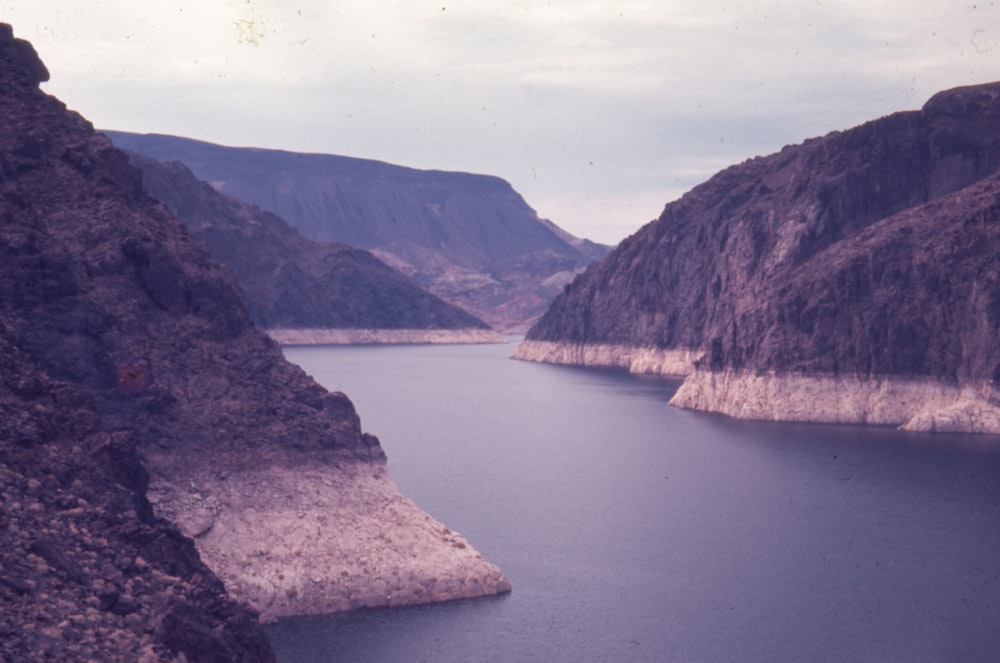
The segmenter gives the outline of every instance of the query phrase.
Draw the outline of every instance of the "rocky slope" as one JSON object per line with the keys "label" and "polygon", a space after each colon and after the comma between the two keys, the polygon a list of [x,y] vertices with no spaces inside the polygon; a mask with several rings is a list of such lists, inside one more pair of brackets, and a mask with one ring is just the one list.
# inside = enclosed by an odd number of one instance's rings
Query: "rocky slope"
{"label": "rocky slope", "polygon": [[[49,74],[31,47],[0,24],[0,362],[0,489],[3,493],[0,563],[0,649],[7,660],[169,660],[182,653],[190,661],[271,660],[253,609],[267,617],[480,595],[509,590],[509,583],[463,541],[400,496],[386,473],[385,459],[377,440],[364,432],[347,396],[327,392],[282,356],[279,347],[253,325],[233,280],[161,205],[142,192],[140,174],[90,124],[38,89]],[[283,540],[274,528],[291,516],[317,528]],[[260,490],[290,483],[287,495]],[[280,485],[269,477],[302,477]]]}
{"label": "rocky slope", "polygon": [[416,170],[374,161],[335,156],[220,146],[185,138],[106,131],[117,146],[157,159],[181,161],[218,190],[277,214],[309,238],[348,244],[373,251],[377,256],[435,294],[473,314],[501,331],[523,330],[542,313],[561,287],[592,261],[605,255],[608,248],[574,238],[537,215],[508,183],[498,178],[464,173]]}
{"label": "rocky slope", "polygon": [[572,284],[528,334],[516,357],[546,361],[619,365],[638,370],[688,375],[673,403],[748,418],[870,422],[919,428],[999,432],[1000,354],[996,339],[1000,317],[998,272],[1000,195],[1000,83],[942,91],[918,111],[899,113],[728,168],[668,206],[658,220],[646,226]]}
{"label": "rocky slope", "polygon": [[[480,320],[420,288],[408,278],[384,264],[367,251],[329,242],[307,240],[277,216],[218,192],[197,178],[180,162],[165,163],[132,153],[130,162],[142,171],[144,190],[165,205],[185,225],[194,238],[204,241],[214,259],[232,268],[253,321],[283,341],[312,338],[328,343],[341,338],[348,342],[375,341],[383,338],[422,343],[438,337],[446,340],[499,341],[503,339]],[[394,334],[377,333],[372,330],[395,330]]]}
{"label": "rocky slope", "polygon": [[[5,325],[0,335],[0,622],[0,657],[5,661],[159,661],[183,654],[190,661],[273,661],[273,654],[253,611],[231,599],[219,579],[202,562],[192,542],[179,534],[173,525],[156,518],[145,494],[148,477],[137,455],[134,432],[104,427],[88,393],[70,382],[53,379],[13,343]],[[0,33],[0,50],[7,45]]]}

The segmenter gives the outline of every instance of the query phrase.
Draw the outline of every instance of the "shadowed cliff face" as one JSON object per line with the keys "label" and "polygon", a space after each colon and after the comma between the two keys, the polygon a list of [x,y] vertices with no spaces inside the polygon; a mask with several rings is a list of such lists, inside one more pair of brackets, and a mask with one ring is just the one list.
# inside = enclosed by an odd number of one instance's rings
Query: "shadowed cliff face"
{"label": "shadowed cliff face", "polygon": [[0,310],[8,337],[53,377],[90,388],[98,412],[107,425],[135,430],[142,449],[199,449],[198,463],[217,453],[237,461],[248,442],[261,439],[259,431],[269,421],[288,422],[298,430],[282,429],[278,434],[302,449],[323,450],[350,458],[381,460],[378,444],[362,435],[351,403],[341,394],[328,394],[298,368],[285,362],[278,347],[253,326],[231,274],[217,265],[176,219],[143,192],[140,175],[105,137],[93,133],[90,124],[40,92],[16,94],[11,90],[3,99],[4,134],[2,143],[4,247],[3,297]]}
{"label": "shadowed cliff face", "polygon": [[715,366],[870,376],[894,375],[931,377],[958,384],[989,382],[1000,385],[1000,177],[997,173],[958,191],[885,219],[822,251],[770,287],[765,304],[741,315],[732,325],[732,333],[718,340],[708,361]]}
{"label": "shadowed cliff face", "polygon": [[666,207],[660,218],[639,231],[569,286],[527,336],[530,340],[704,350],[700,367],[710,370],[783,371],[859,375],[931,376],[950,381],[994,381],[1000,361],[995,342],[997,330],[997,210],[1000,157],[1000,83],[941,92],[920,111],[899,113],[847,131],[833,133],[727,169]]}
{"label": "shadowed cliff face", "polygon": [[[228,598],[220,581],[201,562],[193,544],[164,521],[156,519],[145,496],[148,477],[137,449],[146,445],[185,446],[192,430],[178,418],[193,408],[182,385],[205,378],[206,369],[248,375],[251,364],[280,371],[278,352],[253,330],[231,283],[140,190],[138,177],[106,139],[95,137],[89,124],[37,89],[48,74],[29,44],[13,38],[11,26],[0,24],[0,270],[0,486],[4,497],[0,518],[0,652],[8,660],[154,660],[183,652],[190,661],[274,660],[253,613]],[[244,339],[239,359],[220,360],[222,343]],[[319,389],[288,368],[286,372],[302,393]],[[178,355],[191,355],[192,362],[177,370],[168,363]],[[359,442],[346,436],[344,447],[353,450]]]}
{"label": "shadowed cliff face", "polygon": [[606,255],[608,248],[573,238],[540,218],[506,182],[498,178],[464,173],[416,170],[373,161],[336,156],[224,147],[183,138],[107,131],[118,146],[157,159],[182,161],[199,177],[226,193],[279,215],[308,238],[343,243],[370,250],[381,259],[443,299],[470,312],[499,330],[524,329],[542,312],[561,287],[590,262]]}
{"label": "shadowed cliff face", "polygon": [[144,191],[163,202],[186,226],[194,237],[205,242],[215,259],[231,268],[238,281],[253,322],[265,328],[488,329],[486,323],[426,292],[403,275],[391,269],[368,252],[343,245],[306,239],[276,216],[218,192],[197,178],[180,162],[162,163],[133,153],[130,161],[142,171]]}

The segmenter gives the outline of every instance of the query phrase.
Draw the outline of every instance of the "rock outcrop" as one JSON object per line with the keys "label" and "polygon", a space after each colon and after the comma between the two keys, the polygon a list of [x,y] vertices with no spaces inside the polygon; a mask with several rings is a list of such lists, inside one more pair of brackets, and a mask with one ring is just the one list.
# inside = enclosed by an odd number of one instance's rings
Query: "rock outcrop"
{"label": "rock outcrop", "polygon": [[[37,90],[48,74],[29,43],[14,38],[10,25],[0,24],[0,283],[0,656],[5,660],[169,660],[182,653],[190,661],[271,661],[274,657],[253,612],[230,598],[218,578],[202,563],[192,542],[154,514],[145,494],[148,478],[136,448],[148,428],[115,425],[105,416],[119,399],[121,414],[153,405],[155,386],[142,359],[116,361],[114,330],[123,322],[99,302],[110,279],[160,293],[164,302],[171,301],[147,263],[145,271],[125,251],[138,249],[136,236],[126,230],[136,213],[111,192],[135,182],[107,142],[95,139],[85,122]],[[119,233],[104,233],[116,221]]]}
{"label": "rock outcrop", "polygon": [[270,150],[225,147],[179,137],[105,131],[119,147],[160,160],[183,162],[201,179],[211,183],[218,190],[277,214],[310,239],[339,242],[368,250],[433,293],[486,321],[499,331],[524,331],[545,309],[561,288],[589,263],[605,255],[609,248],[576,238],[538,216],[510,185],[499,178],[465,173],[415,170],[380,162],[330,155],[304,154]]}
{"label": "rock outcrop", "polygon": [[[183,222],[193,237],[205,242],[213,258],[233,270],[253,322],[269,331],[283,330],[271,335],[280,341],[288,337],[291,330],[299,340],[310,338],[323,342],[355,342],[359,338],[397,342],[428,342],[440,338],[452,341],[501,342],[503,338],[482,321],[422,289],[405,276],[382,263],[367,251],[329,242],[308,240],[275,215],[220,193],[197,178],[180,162],[165,163],[132,153],[129,161],[142,171],[144,191],[165,204],[170,212]],[[363,330],[391,330],[396,333],[357,333]]]}
{"label": "rock outcrop", "polygon": [[[134,431],[109,429],[103,425],[87,389],[53,378],[16,345],[5,326],[0,333],[0,601],[0,657],[5,661],[136,661],[151,663],[184,655],[188,661],[274,661],[272,650],[258,623],[257,613],[232,599],[216,575],[204,565],[193,543],[165,521],[157,518],[145,496],[148,477],[137,454]],[[0,50],[5,48],[10,30],[0,26]],[[5,242],[0,253],[9,258]],[[12,293],[3,286],[4,298]]]}
{"label": "rock outcrop", "polygon": [[[328,392],[283,358],[279,346],[253,325],[229,271],[219,266],[166,209],[143,192],[139,172],[89,123],[38,89],[46,71],[32,48],[3,24],[0,33],[0,363],[0,489],[3,495],[0,561],[0,651],[10,659],[169,660],[182,653],[189,661],[272,660],[253,610],[270,617],[346,607],[456,598],[509,590],[509,585],[497,569],[402,498],[386,474],[385,458],[376,438],[362,432],[358,416],[346,395]],[[310,572],[285,586],[290,564],[269,523],[284,522],[288,508],[319,525],[291,554]],[[269,500],[259,490],[262,475],[301,476],[288,498]],[[346,601],[309,603],[325,587],[351,584]],[[338,517],[326,527],[320,518],[327,504],[339,498]],[[380,567],[355,565],[360,549],[379,556]],[[343,576],[330,551],[342,553],[349,575]],[[369,590],[380,582],[393,588],[384,597]],[[432,565],[413,556],[436,550]],[[380,520],[386,510],[401,515]]]}
{"label": "rock outcrop", "polygon": [[667,206],[659,219],[645,227],[573,283],[529,333],[515,356],[543,361],[557,349],[568,356],[594,346],[621,348],[617,355],[668,352],[691,359],[687,366],[672,364],[661,372],[688,375],[672,403],[749,418],[880,423],[925,430],[1000,431],[1000,346],[1000,99],[1000,83],[949,90],[934,96],[921,111],[899,113],[731,167]]}

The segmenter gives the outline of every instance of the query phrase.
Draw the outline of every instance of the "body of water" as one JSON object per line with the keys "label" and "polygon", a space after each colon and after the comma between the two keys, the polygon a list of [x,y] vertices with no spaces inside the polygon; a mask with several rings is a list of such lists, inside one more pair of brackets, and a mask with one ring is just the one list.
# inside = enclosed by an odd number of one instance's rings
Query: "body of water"
{"label": "body of water", "polygon": [[280,662],[342,661],[866,661],[879,662],[1000,661],[1000,438],[905,433],[877,428],[744,422],[676,409],[666,405],[678,382],[611,371],[542,365],[510,360],[514,345],[485,346],[374,346],[287,348],[284,353],[329,389],[345,391],[355,402],[365,430],[379,437],[388,455],[390,472],[401,491],[502,568],[515,588],[508,596],[402,609],[287,620],[267,629]]}

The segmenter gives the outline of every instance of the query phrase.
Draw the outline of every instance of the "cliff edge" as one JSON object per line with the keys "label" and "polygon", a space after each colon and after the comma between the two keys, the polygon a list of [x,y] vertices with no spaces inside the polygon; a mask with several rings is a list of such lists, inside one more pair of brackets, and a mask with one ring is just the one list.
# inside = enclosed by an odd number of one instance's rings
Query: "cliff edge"
{"label": "cliff edge", "polygon": [[385,265],[368,251],[334,243],[306,239],[283,220],[264,210],[220,193],[198,178],[180,162],[163,163],[131,152],[129,161],[142,172],[143,189],[183,222],[193,237],[205,242],[213,258],[233,270],[252,320],[280,342],[313,340],[324,343],[373,341],[426,342],[439,338],[453,342],[502,342],[503,338],[482,321],[422,289],[405,276]]}
{"label": "cliff edge", "polygon": [[158,160],[183,162],[199,177],[223,192],[280,216],[309,239],[342,243],[369,250],[391,267],[412,278],[420,286],[481,319],[500,332],[523,332],[545,309],[561,288],[589,263],[607,254],[608,247],[574,237],[539,216],[507,182],[497,177],[458,172],[413,169],[376,161],[341,156],[222,146],[182,137],[105,131],[117,146]]}
{"label": "cliff edge", "polygon": [[515,356],[525,359],[608,365],[606,358],[594,359],[594,348],[613,348],[617,363],[636,370],[687,375],[673,404],[757,419],[878,423],[922,430],[1000,432],[997,389],[1000,381],[998,250],[1000,246],[1000,84],[994,83],[939,92],[919,111],[901,112],[728,168],[666,207],[661,215],[571,284],[527,335]]}
{"label": "cliff edge", "polygon": [[0,582],[0,650],[15,661],[37,657],[115,660],[272,660],[256,619],[369,606],[424,602],[509,591],[507,579],[462,540],[400,495],[389,478],[379,440],[362,432],[358,416],[346,395],[327,392],[297,367],[283,360],[279,346],[253,325],[229,271],[218,266],[167,210],[143,192],[139,172],[89,123],[38,88],[48,74],[30,44],[14,38],[10,25],[0,25],[0,359],[0,488],[4,496]]}

